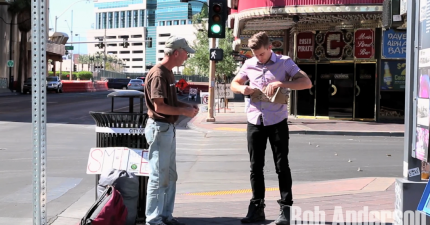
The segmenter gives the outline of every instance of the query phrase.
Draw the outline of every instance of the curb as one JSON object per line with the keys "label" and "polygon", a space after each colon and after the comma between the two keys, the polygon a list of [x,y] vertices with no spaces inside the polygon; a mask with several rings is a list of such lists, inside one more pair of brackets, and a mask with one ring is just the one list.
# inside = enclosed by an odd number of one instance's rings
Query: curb
{"label": "curb", "polygon": [[[289,131],[289,134],[315,135],[334,135],[343,136],[341,135],[350,136],[373,136],[394,137],[404,137],[404,132],[383,132],[361,131],[328,131],[308,130],[303,130],[299,131]],[[193,124],[193,123],[196,118],[194,118],[186,124],[189,129],[204,133],[219,132],[234,132],[239,133],[242,131],[217,131],[199,127]],[[247,132],[243,132],[241,133],[245,133]]]}

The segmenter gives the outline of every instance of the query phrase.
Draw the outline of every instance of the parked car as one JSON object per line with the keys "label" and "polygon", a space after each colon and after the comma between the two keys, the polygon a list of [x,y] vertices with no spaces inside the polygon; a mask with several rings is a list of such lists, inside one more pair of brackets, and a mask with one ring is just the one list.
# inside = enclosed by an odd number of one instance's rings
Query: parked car
{"label": "parked car", "polygon": [[145,78],[147,77],[138,77],[135,79],[139,79],[143,80],[144,84],[145,82]]}
{"label": "parked car", "polygon": [[130,81],[130,79],[126,78],[107,78],[108,86],[108,88],[119,89],[127,89],[128,84]]}
{"label": "parked car", "polygon": [[[62,93],[63,91],[62,84],[60,78],[55,76],[48,76],[46,79],[46,86],[48,91],[53,90],[57,92],[58,93]],[[24,83],[23,88],[23,93],[30,93],[32,89],[32,78],[27,78]]]}
{"label": "parked car", "polygon": [[145,91],[144,90],[144,84],[143,80],[139,79],[131,79],[129,83],[128,84],[128,89],[133,90]]}
{"label": "parked car", "polygon": [[48,91],[53,90],[57,92],[58,93],[62,93],[63,91],[62,83],[60,77],[54,76],[49,76],[46,78],[47,84],[47,89]]}

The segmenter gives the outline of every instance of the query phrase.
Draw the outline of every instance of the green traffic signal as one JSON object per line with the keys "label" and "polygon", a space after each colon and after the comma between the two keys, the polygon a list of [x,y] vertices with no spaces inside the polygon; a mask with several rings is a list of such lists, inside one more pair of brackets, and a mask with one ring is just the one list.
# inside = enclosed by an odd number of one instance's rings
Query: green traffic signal
{"label": "green traffic signal", "polygon": [[213,26],[212,24],[211,30],[212,32],[217,34],[220,33],[221,29],[220,25],[216,24],[214,24]]}

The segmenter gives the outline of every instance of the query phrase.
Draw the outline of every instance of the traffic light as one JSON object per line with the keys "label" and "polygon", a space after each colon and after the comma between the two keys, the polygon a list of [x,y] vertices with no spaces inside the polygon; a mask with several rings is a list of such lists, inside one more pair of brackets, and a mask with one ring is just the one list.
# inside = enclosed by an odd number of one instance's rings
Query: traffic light
{"label": "traffic light", "polygon": [[122,44],[123,48],[128,48],[129,45],[128,40],[127,38],[123,38],[123,43]]}
{"label": "traffic light", "polygon": [[77,65],[75,63],[73,66],[73,71],[76,72],[77,72]]}
{"label": "traffic light", "polygon": [[152,37],[147,37],[146,40],[146,44],[147,48],[152,48]]}
{"label": "traffic light", "polygon": [[96,44],[96,48],[97,46],[99,49],[103,49],[105,45],[103,42],[103,39],[101,38],[99,38],[99,42],[100,43]]}
{"label": "traffic light", "polygon": [[223,59],[223,49],[217,48],[211,48],[210,51],[210,60],[218,62],[216,61],[222,61]]}
{"label": "traffic light", "polygon": [[227,16],[227,0],[209,0],[209,4],[208,33],[208,37],[211,38],[225,38],[225,32]]}
{"label": "traffic light", "polygon": [[67,49],[65,52],[66,57],[67,56],[68,56],[69,53]]}

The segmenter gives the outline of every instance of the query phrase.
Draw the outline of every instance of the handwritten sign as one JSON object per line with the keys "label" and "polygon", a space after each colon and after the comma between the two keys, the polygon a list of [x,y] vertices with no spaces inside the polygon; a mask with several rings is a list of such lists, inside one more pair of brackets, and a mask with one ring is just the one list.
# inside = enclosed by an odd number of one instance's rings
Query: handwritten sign
{"label": "handwritten sign", "polygon": [[123,147],[107,147],[105,148],[91,148],[89,155],[87,166],[87,174],[101,174],[108,171],[111,171],[112,169],[125,170],[138,176],[149,176],[150,168],[148,162],[148,151],[145,149],[134,149]]}
{"label": "handwritten sign", "polygon": [[407,38],[406,31],[400,31],[391,29],[389,30],[384,31],[383,38],[383,56],[386,58],[406,58],[406,47],[407,43],[406,40]]}
{"label": "handwritten sign", "polygon": [[300,59],[313,59],[314,57],[314,34],[311,32],[303,32],[297,34],[297,58]]}
{"label": "handwritten sign", "polygon": [[230,89],[230,85],[229,83],[227,84],[217,84],[215,87],[215,91],[214,89],[215,94],[215,98],[217,99],[224,98],[230,99],[234,99],[234,94],[232,90]]}
{"label": "handwritten sign", "polygon": [[355,53],[355,57],[358,59],[370,59],[374,57],[374,31],[371,29],[361,29],[356,31],[354,36],[355,44],[354,49]]}

